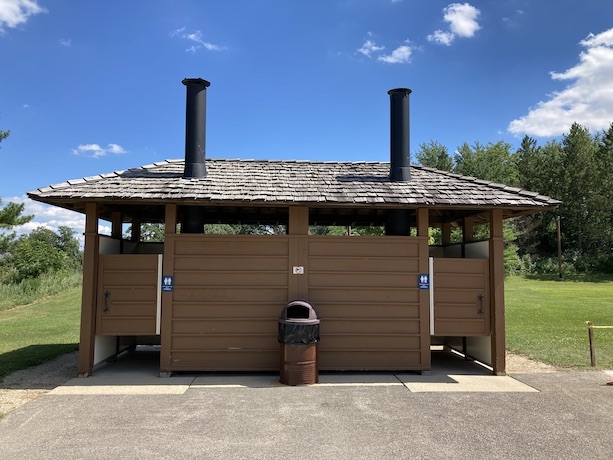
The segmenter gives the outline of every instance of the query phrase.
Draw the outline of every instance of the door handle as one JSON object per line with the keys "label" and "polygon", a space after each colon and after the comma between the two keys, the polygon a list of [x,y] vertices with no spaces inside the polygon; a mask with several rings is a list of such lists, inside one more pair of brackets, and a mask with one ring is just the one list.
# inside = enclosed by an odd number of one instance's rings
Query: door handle
{"label": "door handle", "polygon": [[484,295],[483,293],[479,293],[477,296],[477,297],[479,301],[479,308],[477,312],[478,315],[482,315],[484,314],[484,310],[483,305]]}
{"label": "door handle", "polygon": [[105,290],[104,293],[104,305],[103,312],[104,314],[108,314],[110,311],[109,303],[108,300],[111,295],[111,291],[109,290]]}

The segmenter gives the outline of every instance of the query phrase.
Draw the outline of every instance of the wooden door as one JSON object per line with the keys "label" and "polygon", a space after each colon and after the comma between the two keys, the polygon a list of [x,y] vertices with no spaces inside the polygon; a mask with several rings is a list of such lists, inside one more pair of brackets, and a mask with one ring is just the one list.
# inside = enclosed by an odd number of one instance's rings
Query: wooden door
{"label": "wooden door", "polygon": [[161,255],[149,255],[115,254],[113,255],[101,255],[99,261],[99,277],[97,303],[96,335],[124,336],[153,335],[159,334],[160,292],[160,279]]}
{"label": "wooden door", "polygon": [[482,336],[490,334],[489,272],[487,259],[434,258],[432,280],[434,295],[433,315],[435,336]]}

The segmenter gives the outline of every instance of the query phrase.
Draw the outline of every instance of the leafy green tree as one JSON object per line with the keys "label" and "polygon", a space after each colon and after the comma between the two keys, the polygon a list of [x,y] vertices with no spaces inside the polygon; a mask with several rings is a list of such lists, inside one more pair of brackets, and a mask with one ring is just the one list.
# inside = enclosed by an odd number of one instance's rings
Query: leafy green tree
{"label": "leafy green tree", "polygon": [[[34,216],[30,215],[23,216],[24,204],[20,204],[9,202],[7,205],[0,209],[0,229],[10,229],[15,226],[22,225],[32,220]],[[0,208],[2,205],[2,201],[0,198]]]}
{"label": "leafy green tree", "polygon": [[424,143],[420,144],[420,150],[416,153],[416,157],[420,165],[446,171],[452,171],[454,165],[452,157],[448,153],[447,148],[438,142],[431,140],[428,144]]}
{"label": "leafy green tree", "polygon": [[284,225],[245,224],[205,224],[205,233],[209,234],[250,235],[263,235],[286,234],[286,229]]}
{"label": "leafy green tree", "polygon": [[23,215],[24,204],[20,204],[9,202],[6,206],[2,207],[2,201],[0,198],[0,259],[4,258],[11,248],[15,239],[15,233],[10,231],[13,227],[25,224],[32,220],[34,216],[32,215]]}
{"label": "leafy green tree", "polygon": [[5,131],[0,130],[0,142],[1,142],[9,136],[11,130]]}
{"label": "leafy green tree", "polygon": [[79,248],[79,242],[74,236],[74,231],[67,227],[61,226],[57,234],[48,228],[38,227],[27,235],[22,236],[16,240],[10,252],[2,260],[3,270],[2,279],[6,282],[19,282],[28,278],[35,278],[45,273],[80,269],[82,265],[82,253]]}
{"label": "leafy green tree", "polygon": [[26,238],[17,245],[13,256],[12,265],[16,269],[18,278],[14,281],[20,281],[27,278],[35,278],[45,273],[66,269],[69,264],[69,259],[67,254],[57,247],[51,246],[42,240],[32,239]]}
{"label": "leafy green tree", "polygon": [[485,146],[478,142],[474,143],[472,147],[465,143],[459,147],[454,157],[455,164],[453,172],[464,175],[476,177],[485,180],[512,186],[518,185],[519,179],[516,157],[511,151],[512,145],[501,141],[496,143],[490,143]]}

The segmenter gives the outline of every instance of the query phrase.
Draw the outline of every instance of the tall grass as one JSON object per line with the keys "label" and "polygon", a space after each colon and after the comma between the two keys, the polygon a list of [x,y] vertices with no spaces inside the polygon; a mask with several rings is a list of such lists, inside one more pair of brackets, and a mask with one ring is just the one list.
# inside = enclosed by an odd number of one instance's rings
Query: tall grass
{"label": "tall grass", "polygon": [[7,310],[22,305],[26,305],[42,298],[62,292],[73,288],[80,287],[82,282],[82,271],[62,271],[60,272],[44,274],[37,278],[28,279],[16,284],[0,284],[0,311]]}

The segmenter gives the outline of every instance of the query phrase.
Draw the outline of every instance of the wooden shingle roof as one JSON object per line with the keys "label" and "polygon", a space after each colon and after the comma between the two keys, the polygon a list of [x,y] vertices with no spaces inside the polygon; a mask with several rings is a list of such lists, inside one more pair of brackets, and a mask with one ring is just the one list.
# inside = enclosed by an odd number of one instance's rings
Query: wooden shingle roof
{"label": "wooden shingle roof", "polygon": [[137,168],[73,180],[32,191],[28,195],[35,200],[77,210],[87,201],[140,203],[144,204],[173,202],[186,204],[194,201],[224,205],[256,203],[275,205],[290,205],[294,204],[317,205],[329,204],[339,206],[374,205],[379,207],[420,206],[451,208],[486,208],[497,207],[534,212],[555,207],[561,203],[557,200],[532,192],[420,166],[411,166],[411,182],[391,182],[388,177],[390,163],[372,162],[331,162],[206,159],[207,177],[198,179],[182,179],[184,160],[168,160]]}

